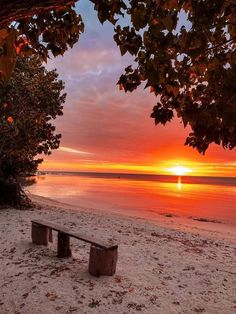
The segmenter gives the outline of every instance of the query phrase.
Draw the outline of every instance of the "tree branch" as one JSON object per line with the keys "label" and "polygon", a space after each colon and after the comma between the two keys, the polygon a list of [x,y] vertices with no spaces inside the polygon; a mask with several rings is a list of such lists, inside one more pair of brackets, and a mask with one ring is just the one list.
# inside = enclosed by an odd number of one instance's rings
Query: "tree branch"
{"label": "tree branch", "polygon": [[70,5],[74,5],[77,0],[63,0],[65,1],[59,0],[28,0],[24,1],[20,0],[11,0],[13,1],[5,0],[0,0],[0,29],[8,25],[12,22],[18,20],[24,19],[32,16],[36,14],[44,13],[56,9],[61,9],[65,8]]}

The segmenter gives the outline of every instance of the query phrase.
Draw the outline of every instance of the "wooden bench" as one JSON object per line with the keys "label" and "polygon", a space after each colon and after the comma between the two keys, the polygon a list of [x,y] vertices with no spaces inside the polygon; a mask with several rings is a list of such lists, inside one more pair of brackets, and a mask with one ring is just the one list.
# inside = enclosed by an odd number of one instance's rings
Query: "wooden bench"
{"label": "wooden bench", "polygon": [[47,246],[49,242],[52,242],[52,230],[56,231],[58,232],[57,255],[59,258],[70,257],[71,255],[70,242],[70,237],[72,237],[86,242],[91,244],[89,262],[89,273],[94,276],[105,275],[111,276],[111,275],[115,274],[118,254],[118,245],[113,245],[99,241],[99,242],[94,239],[83,234],[71,232],[70,230],[56,224],[41,220],[32,220],[32,233],[31,231],[32,241],[34,244],[43,245]]}

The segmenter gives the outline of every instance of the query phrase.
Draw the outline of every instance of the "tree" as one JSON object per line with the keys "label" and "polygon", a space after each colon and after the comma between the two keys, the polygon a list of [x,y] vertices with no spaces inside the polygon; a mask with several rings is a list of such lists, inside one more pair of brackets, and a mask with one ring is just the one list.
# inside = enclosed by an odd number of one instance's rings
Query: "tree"
{"label": "tree", "polygon": [[[93,4],[101,24],[108,20],[116,26],[118,18],[125,15],[129,17],[131,22],[125,28],[117,25],[115,29],[114,39],[119,47],[122,55],[129,52],[134,58],[134,64],[126,68],[118,83],[125,92],[132,92],[143,82],[157,97],[157,103],[154,107],[151,116],[157,124],[170,122],[176,114],[182,121],[185,128],[188,124],[192,130],[187,138],[185,144],[197,148],[200,153],[204,153],[212,142],[232,150],[236,145],[236,65],[236,51],[235,47],[236,39],[236,0],[230,0],[159,0],[90,0]],[[60,33],[64,31],[59,17],[56,29],[58,38],[55,46],[52,34],[55,21],[52,17],[56,12],[71,12],[75,14],[70,3],[66,1],[66,11],[51,11],[52,8],[60,8],[60,1],[47,0],[34,5],[32,9],[34,16],[29,19],[30,12],[26,12],[24,5],[19,5],[14,13],[6,7],[2,22],[17,20],[21,21],[16,27],[19,34],[19,41],[16,41],[16,49],[19,53],[36,52],[46,57],[49,49],[55,54],[64,52],[68,44],[58,51]],[[77,34],[71,46],[83,30],[83,23],[79,15]],[[12,48],[12,39],[7,40],[12,30],[8,30],[6,39],[1,39],[7,50],[7,41]],[[50,17],[51,24],[39,24],[45,20],[45,14]],[[41,37],[47,43],[44,50],[39,42]],[[31,37],[31,30],[40,29]],[[27,0],[28,4],[36,2],[33,0]],[[19,0],[15,0],[10,3],[19,2]],[[68,32],[74,34],[72,29]],[[14,60],[11,55],[9,60]],[[44,13],[47,9],[50,13]],[[69,37],[65,37],[67,43]],[[48,35],[43,35],[49,31]]]}
{"label": "tree", "polygon": [[60,115],[62,115],[62,105],[65,101],[65,96],[62,92],[64,85],[62,81],[58,80],[56,71],[47,71],[42,65],[38,58],[32,58],[25,59],[18,58],[15,70],[11,78],[1,91],[0,96],[1,103],[0,110],[0,188],[0,204],[18,205],[20,206],[28,200],[21,187],[20,181],[20,177],[28,176],[34,174],[43,159],[35,157],[41,154],[49,155],[53,149],[57,149],[59,146],[61,135],[55,133],[55,128],[50,121]]}

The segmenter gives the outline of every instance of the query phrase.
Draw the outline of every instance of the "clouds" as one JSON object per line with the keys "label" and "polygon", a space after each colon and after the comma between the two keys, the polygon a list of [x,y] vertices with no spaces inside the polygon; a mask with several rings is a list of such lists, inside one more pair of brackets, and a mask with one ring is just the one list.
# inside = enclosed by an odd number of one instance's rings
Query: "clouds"
{"label": "clouds", "polygon": [[73,148],[60,146],[58,150],[64,152],[76,154],[88,156],[86,155],[93,155],[93,153],[89,152],[82,151],[74,149]]}
{"label": "clouds", "polygon": [[[91,9],[91,3],[80,1],[78,8],[84,18],[86,26],[85,34],[81,36],[79,43],[62,57],[51,60],[48,65],[48,69],[57,68],[61,78],[65,81],[67,95],[67,99],[64,109],[64,116],[56,121],[57,130],[62,133],[61,150],[53,153],[53,155],[47,158],[47,162],[43,167],[48,168],[61,169],[69,164],[72,170],[95,169],[95,165],[103,165],[103,169],[113,169],[116,165],[119,172],[122,164],[130,165],[133,172],[135,165],[158,168],[167,161],[194,161],[200,163],[207,163],[214,162],[218,164],[230,163],[236,160],[236,152],[226,152],[215,146],[208,150],[206,157],[201,156],[194,150],[183,145],[189,130],[185,130],[178,119],[165,127],[154,125],[154,121],[149,117],[156,100],[155,96],[148,91],[141,88],[131,94],[126,94],[118,89],[116,83],[125,67],[132,63],[132,59],[129,55],[121,57],[119,50],[112,39],[113,27],[107,23],[103,26],[98,23],[95,13]],[[236,175],[235,166],[229,168]],[[88,156],[80,152],[87,152]]]}

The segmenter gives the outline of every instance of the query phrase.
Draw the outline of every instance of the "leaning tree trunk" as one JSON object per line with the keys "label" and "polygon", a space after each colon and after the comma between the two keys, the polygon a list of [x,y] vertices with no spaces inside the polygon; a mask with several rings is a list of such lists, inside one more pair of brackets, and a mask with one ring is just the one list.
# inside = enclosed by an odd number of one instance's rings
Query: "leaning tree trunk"
{"label": "leaning tree trunk", "polygon": [[2,206],[6,205],[7,206],[15,206],[20,204],[21,195],[20,186],[16,182],[12,182],[8,180],[0,179],[0,205]]}
{"label": "leaning tree trunk", "polygon": [[76,0],[63,0],[65,1],[57,0],[24,0],[26,1],[18,0],[0,0],[0,29],[8,25],[12,22],[18,20],[24,19],[32,16],[36,14],[47,12],[54,9],[63,9],[69,5],[73,5]]}
{"label": "leaning tree trunk", "polygon": [[20,208],[25,207],[31,207],[32,203],[25,193],[21,186],[21,184],[15,179],[8,179],[8,180],[1,177],[0,180],[0,207],[2,207],[7,206]]}

